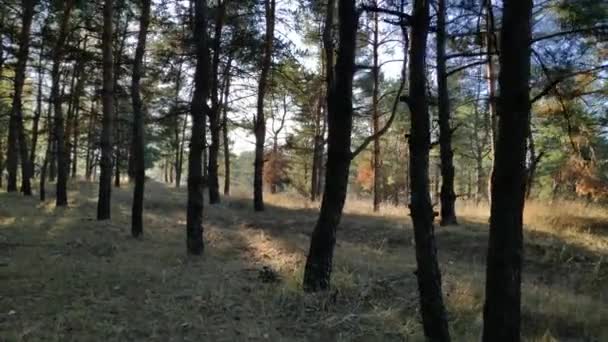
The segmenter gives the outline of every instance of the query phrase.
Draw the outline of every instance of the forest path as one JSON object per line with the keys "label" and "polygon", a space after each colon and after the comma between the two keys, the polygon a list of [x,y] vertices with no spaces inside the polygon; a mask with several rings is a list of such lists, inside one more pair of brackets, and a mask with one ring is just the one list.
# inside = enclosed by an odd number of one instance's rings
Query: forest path
{"label": "forest path", "polygon": [[[285,195],[267,196],[268,207],[265,213],[253,213],[250,199],[243,197],[225,198],[222,204],[205,207],[205,254],[201,259],[185,255],[185,192],[151,181],[146,186],[144,237],[140,242],[129,237],[131,188],[113,189],[113,220],[105,222],[94,221],[97,185],[81,182],[74,184],[70,194],[70,208],[56,209],[52,200],[44,203],[15,194],[0,193],[0,341],[118,341],[135,340],[158,341],[332,341],[421,340],[411,229],[405,208],[385,208],[381,215],[371,213],[359,202],[350,199],[338,237],[331,292],[313,295],[303,294],[300,287],[303,264],[317,213],[316,205]],[[531,341],[548,334],[561,339],[608,340],[608,291],[604,285],[608,279],[608,219],[595,211],[587,211],[588,216],[538,213],[527,232],[524,285],[524,334]],[[437,229],[438,245],[451,328],[457,341],[476,341],[480,331],[487,236],[486,214],[463,207],[462,226]]]}

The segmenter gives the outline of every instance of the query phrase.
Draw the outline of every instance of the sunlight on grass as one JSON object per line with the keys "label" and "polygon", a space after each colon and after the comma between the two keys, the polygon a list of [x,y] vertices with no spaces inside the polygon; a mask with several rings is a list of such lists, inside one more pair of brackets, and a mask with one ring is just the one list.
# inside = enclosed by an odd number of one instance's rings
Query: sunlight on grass
{"label": "sunlight on grass", "polygon": [[[129,209],[132,189],[128,187],[113,190],[113,220],[104,222],[94,221],[96,187],[82,183],[73,194],[74,202],[69,209],[55,209],[52,199],[39,205],[35,200],[4,193],[0,210],[0,242],[10,247],[0,250],[0,275],[6,284],[0,288],[0,340],[62,341],[73,338],[80,340],[170,340],[377,341],[420,341],[423,335],[420,322],[413,238],[407,208],[386,206],[374,214],[368,200],[349,198],[337,238],[331,292],[307,294],[302,291],[304,264],[319,205],[294,196],[269,195],[267,212],[253,213],[249,197],[223,198],[223,204],[205,207],[205,256],[196,259],[185,254],[185,193],[151,181],[146,191],[145,229],[142,241],[129,238]],[[579,337],[608,340],[605,283],[608,279],[606,231],[608,216],[600,206],[564,202],[551,205],[530,202],[526,211],[526,249],[523,280],[524,341],[560,341]],[[455,341],[478,341],[481,332],[488,216],[487,206],[459,203],[460,227],[437,227],[439,255],[451,330]]]}

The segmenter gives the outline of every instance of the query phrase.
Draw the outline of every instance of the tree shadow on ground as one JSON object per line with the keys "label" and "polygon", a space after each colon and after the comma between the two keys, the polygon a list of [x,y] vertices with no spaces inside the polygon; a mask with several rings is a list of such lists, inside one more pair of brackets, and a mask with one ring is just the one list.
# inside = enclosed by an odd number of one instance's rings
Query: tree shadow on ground
{"label": "tree shadow on ground", "polygon": [[[190,339],[222,341],[271,340],[299,341],[376,340],[418,340],[422,338],[417,298],[414,255],[409,218],[389,218],[360,214],[346,214],[338,234],[332,292],[314,295],[304,294],[300,286],[304,260],[318,211],[269,205],[265,213],[253,213],[248,199],[224,198],[223,204],[205,207],[205,232],[206,248],[204,257],[188,257],[185,253],[185,193],[151,181],[146,189],[145,230],[143,240],[132,240],[129,235],[130,188],[113,189],[113,220],[105,222],[95,222],[95,186],[88,184],[75,185],[70,209],[53,209],[52,198],[45,206],[17,195],[0,193],[0,242],[30,244],[11,247],[6,266],[0,266],[0,332],[0,339],[55,340],[137,340],[180,341]],[[552,251],[557,237],[533,235],[526,242],[524,298],[528,303],[524,307],[526,337],[541,337],[548,328],[557,337],[601,337],[601,319],[581,319],[588,311],[605,306],[600,300],[592,306],[595,284],[575,291],[576,286],[596,275],[605,275],[605,267],[594,273],[590,264],[575,261],[559,262]],[[460,227],[437,228],[438,246],[451,325],[456,340],[473,340],[479,335],[488,226],[463,219]],[[560,302],[548,304],[548,296],[569,298],[566,309],[578,301],[585,304],[575,317],[567,310],[555,309]],[[560,241],[573,254],[602,257],[579,246]],[[565,319],[570,321],[566,329],[559,330]]]}

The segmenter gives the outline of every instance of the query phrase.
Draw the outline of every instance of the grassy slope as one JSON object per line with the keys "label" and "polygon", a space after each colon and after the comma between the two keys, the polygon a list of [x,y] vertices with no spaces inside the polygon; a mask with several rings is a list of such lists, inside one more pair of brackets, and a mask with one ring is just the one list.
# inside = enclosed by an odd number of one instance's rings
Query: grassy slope
{"label": "grassy slope", "polygon": [[[421,340],[411,227],[404,208],[385,208],[381,217],[370,213],[368,203],[349,201],[346,215],[339,233],[333,277],[334,291],[328,294],[304,295],[299,288],[310,233],[316,218],[316,207],[289,197],[270,196],[267,213],[253,214],[248,199],[233,198],[216,207],[206,207],[206,256],[198,259],[185,256],[185,194],[152,182],[147,185],[145,212],[145,238],[136,242],[129,237],[130,190],[120,189],[113,192],[113,221],[94,222],[96,185],[82,183],[71,194],[70,209],[55,209],[52,202],[42,203],[13,194],[0,193],[0,341],[227,341],[250,340],[290,341],[332,341]],[[608,213],[602,209],[562,203],[547,207],[534,204],[528,205],[524,284],[524,332],[527,340],[550,341],[554,337],[560,340],[608,341]],[[480,333],[487,232],[487,213],[480,208],[462,207],[462,226],[436,229],[451,327],[456,341],[476,341]],[[275,282],[262,271],[265,266],[276,272],[281,280]]]}

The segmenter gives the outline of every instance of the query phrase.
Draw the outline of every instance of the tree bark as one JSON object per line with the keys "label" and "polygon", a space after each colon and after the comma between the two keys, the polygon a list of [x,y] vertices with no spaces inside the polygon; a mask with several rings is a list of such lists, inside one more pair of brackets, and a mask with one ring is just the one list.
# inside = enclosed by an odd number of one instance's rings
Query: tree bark
{"label": "tree bark", "polygon": [[486,274],[486,297],[484,307],[483,341],[520,341],[521,301],[521,280],[523,249],[523,215],[526,186],[526,139],[529,131],[530,111],[529,83],[530,79],[531,27],[532,0],[505,0],[500,38],[501,53],[499,57],[500,69],[498,80],[500,91],[497,104],[497,112],[499,120],[495,154],[495,166],[492,179],[490,230]]}
{"label": "tree bark", "polygon": [[438,105],[438,112],[440,136],[439,139],[440,146],[441,188],[440,194],[441,210],[441,216],[440,225],[444,226],[457,224],[457,219],[455,209],[456,194],[454,188],[454,180],[455,174],[453,158],[454,156],[452,146],[451,110],[447,79],[446,58],[446,26],[445,22],[446,14],[446,0],[438,0],[437,27],[436,37],[437,61]]}
{"label": "tree bark", "polygon": [[195,10],[195,24],[194,28],[195,46],[197,61],[194,79],[194,91],[191,104],[192,130],[190,142],[188,173],[187,232],[187,249],[189,254],[196,255],[202,254],[204,249],[203,236],[203,211],[204,205],[202,152],[205,144],[205,117],[208,113],[206,102],[209,95],[209,87],[208,82],[210,75],[210,67],[207,31],[207,0],[194,0]]}
{"label": "tree bark", "polygon": [[9,139],[7,160],[9,175],[8,191],[16,191],[17,169],[18,159],[21,159],[21,171],[22,177],[21,192],[28,196],[31,196],[31,179],[32,167],[30,163],[30,157],[28,153],[28,146],[25,134],[23,122],[22,94],[25,81],[27,64],[29,54],[30,32],[34,12],[35,0],[22,0],[22,24],[19,36],[19,48],[16,55],[17,63],[15,70],[14,89],[11,113],[9,121]]}
{"label": "tree bark", "polygon": [[224,0],[217,6],[216,11],[215,30],[213,44],[212,81],[211,84],[211,110],[209,122],[211,137],[211,143],[209,147],[208,174],[209,204],[216,204],[220,202],[218,166],[218,159],[219,155],[221,131],[220,118],[221,104],[219,98],[219,68],[221,52],[221,46],[222,32],[224,23],[226,0]]}
{"label": "tree bark", "polygon": [[[486,46],[486,56],[487,62],[486,67],[486,71],[488,98],[488,103],[489,129],[491,141],[491,155],[495,157],[497,134],[497,127],[498,123],[497,108],[496,73],[494,61],[494,56],[498,49],[495,34],[495,25],[492,4],[492,0],[484,0],[486,16],[485,20],[486,28],[485,40]],[[487,185],[487,198],[491,200],[491,178],[495,165],[495,161],[493,157],[492,162],[492,169],[488,178]]]}
{"label": "tree bark", "polygon": [[100,143],[101,147],[100,170],[99,193],[98,199],[97,216],[97,220],[105,220],[110,219],[111,215],[112,165],[113,130],[114,100],[114,75],[113,47],[112,43],[113,35],[113,0],[105,0],[103,11],[104,21],[102,39],[103,63],[103,80],[102,103],[103,107],[102,130]]}
{"label": "tree bark", "polygon": [[38,79],[36,103],[36,108],[33,121],[32,128],[31,146],[30,157],[30,165],[34,168],[36,160],[36,155],[39,131],[39,123],[42,113],[43,89],[42,91],[44,76],[44,70],[43,59],[45,42],[44,35],[46,31],[46,21],[41,32],[42,36],[42,40],[40,46],[38,63],[37,67]]}
{"label": "tree bark", "polygon": [[426,72],[426,53],[429,24],[429,0],[414,0],[413,7],[410,56],[409,90],[408,103],[411,115],[411,132],[409,141],[410,161],[411,200],[410,207],[415,237],[416,251],[418,288],[420,295],[421,312],[425,336],[431,341],[449,341],[450,337],[447,322],[447,316],[442,296],[441,276],[438,264],[433,222],[434,214],[430,198],[429,189],[430,121],[428,107]]}
{"label": "tree bark", "polygon": [[65,52],[65,42],[68,33],[70,16],[74,5],[75,0],[67,0],[63,5],[63,12],[59,28],[59,33],[55,47],[53,61],[51,98],[53,99],[54,113],[54,131],[55,149],[57,164],[56,204],[56,206],[67,206],[68,201],[67,192],[67,182],[68,172],[67,165],[68,159],[65,141],[64,121],[62,107],[62,97],[60,93],[60,70]]}
{"label": "tree bark", "polygon": [[230,142],[228,133],[229,131],[228,123],[229,125],[228,114],[228,98],[230,93],[231,77],[230,73],[231,71],[232,59],[229,57],[229,61],[226,67],[225,74],[225,78],[223,102],[222,108],[223,116],[222,132],[223,136],[224,152],[224,195],[227,196],[230,194],[231,173],[230,154]]}
{"label": "tree bark", "polygon": [[353,78],[355,70],[356,40],[357,36],[358,18],[354,0],[339,0],[339,45],[334,77],[329,89],[328,100],[328,155],[326,171],[326,178],[332,181],[325,182],[325,187],[320,214],[312,235],[310,247],[306,263],[303,283],[304,291],[316,291],[329,289],[332,267],[333,253],[336,241],[336,229],[340,222],[347,191],[351,152],[350,148],[351,140],[353,113],[352,99],[353,91]]}
{"label": "tree bark", "polygon": [[[380,74],[379,55],[379,15],[376,11],[373,15],[373,61],[372,76],[373,80],[372,101],[372,125],[374,138],[373,141],[373,145],[372,166],[374,174],[373,183],[373,211],[377,213],[380,209],[380,205],[382,200],[381,194],[382,180],[382,176],[380,142],[380,136],[378,133],[380,129],[379,124],[380,117],[379,108],[379,78]],[[377,1],[375,1],[375,7],[377,7]]]}
{"label": "tree bark", "polygon": [[254,173],[254,211],[264,211],[263,188],[264,152],[266,133],[266,122],[264,110],[264,104],[265,96],[268,85],[268,78],[270,71],[272,59],[274,36],[275,16],[276,0],[265,0],[266,32],[263,56],[261,67],[262,68],[258,87],[257,110],[256,118],[254,128],[255,139],[256,143],[255,150]]}
{"label": "tree bark", "polygon": [[138,237],[142,235],[143,231],[143,208],[145,177],[145,166],[144,151],[145,141],[144,132],[145,112],[141,97],[140,82],[143,72],[143,62],[146,46],[146,42],[150,20],[150,16],[151,0],[141,0],[140,5],[141,9],[140,24],[138,39],[133,67],[131,90],[134,117],[133,120],[133,141],[135,181],[132,210],[131,232],[133,237]]}

